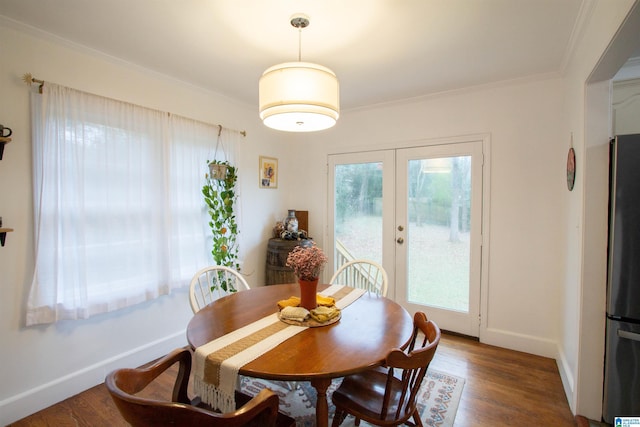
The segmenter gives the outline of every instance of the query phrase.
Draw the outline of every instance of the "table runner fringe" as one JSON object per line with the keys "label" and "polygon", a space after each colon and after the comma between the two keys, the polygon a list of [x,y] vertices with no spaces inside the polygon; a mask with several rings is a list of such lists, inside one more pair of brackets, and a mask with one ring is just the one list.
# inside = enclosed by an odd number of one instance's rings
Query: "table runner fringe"
{"label": "table runner fringe", "polygon": [[197,393],[201,400],[216,409],[223,413],[233,412],[235,409],[235,392],[230,395],[220,388],[206,382],[201,378],[195,375],[194,380],[194,390],[197,390]]}
{"label": "table runner fringe", "polygon": [[206,381],[205,370],[208,361],[206,356],[221,346],[227,345],[229,341],[246,336],[246,332],[274,321],[279,322],[277,314],[273,314],[197,348],[195,353],[194,370],[194,391],[207,404],[223,412],[229,412],[235,410],[235,396],[234,392],[240,367],[248,363],[277,346],[291,337],[308,328],[306,326],[288,325],[282,330],[258,342],[237,354],[223,361],[217,368],[219,381],[217,385]]}

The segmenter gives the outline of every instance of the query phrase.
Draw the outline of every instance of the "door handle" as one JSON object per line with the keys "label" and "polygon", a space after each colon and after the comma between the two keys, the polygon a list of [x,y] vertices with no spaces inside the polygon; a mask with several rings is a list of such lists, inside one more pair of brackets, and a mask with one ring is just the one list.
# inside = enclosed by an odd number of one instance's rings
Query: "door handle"
{"label": "door handle", "polygon": [[404,239],[402,237],[398,237],[397,239],[397,243],[399,244],[403,244],[404,243]]}
{"label": "door handle", "polygon": [[618,329],[617,334],[619,337],[629,339],[635,341],[640,341],[640,334],[632,332],[622,330]]}

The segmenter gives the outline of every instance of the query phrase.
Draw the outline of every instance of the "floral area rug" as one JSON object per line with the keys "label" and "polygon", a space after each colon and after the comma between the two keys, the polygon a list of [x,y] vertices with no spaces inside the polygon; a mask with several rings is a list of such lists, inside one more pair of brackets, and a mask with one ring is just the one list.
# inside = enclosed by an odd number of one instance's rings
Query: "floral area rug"
{"label": "floral area rug", "polygon": [[[418,411],[425,426],[444,427],[452,427],[464,385],[465,379],[429,369],[421,387],[418,398]],[[317,397],[315,389],[307,382],[298,382],[296,390],[290,390],[285,383],[246,377],[242,377],[241,387],[243,392],[250,395],[255,395],[263,388],[267,387],[274,391],[280,398],[280,411],[296,419],[297,427],[315,427],[315,405]],[[336,379],[328,389],[329,411],[329,416],[331,420],[336,409],[331,402],[330,394],[339,386],[341,379]],[[340,427],[354,427],[354,417],[348,416]],[[360,426],[371,426],[363,421]]]}

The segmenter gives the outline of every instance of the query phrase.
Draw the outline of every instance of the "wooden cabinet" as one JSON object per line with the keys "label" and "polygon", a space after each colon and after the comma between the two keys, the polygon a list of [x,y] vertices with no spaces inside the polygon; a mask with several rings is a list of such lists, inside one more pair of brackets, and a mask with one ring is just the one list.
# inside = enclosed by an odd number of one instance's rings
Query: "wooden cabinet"
{"label": "wooden cabinet", "polygon": [[266,260],[265,283],[267,285],[290,283],[296,283],[297,279],[292,269],[286,266],[288,254],[301,242],[297,240],[287,240],[276,238],[271,238],[268,243]]}

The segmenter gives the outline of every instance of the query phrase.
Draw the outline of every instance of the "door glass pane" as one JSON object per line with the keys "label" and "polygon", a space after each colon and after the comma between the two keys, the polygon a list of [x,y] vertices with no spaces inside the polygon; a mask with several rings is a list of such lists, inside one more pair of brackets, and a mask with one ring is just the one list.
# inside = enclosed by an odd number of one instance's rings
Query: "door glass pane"
{"label": "door glass pane", "polygon": [[335,229],[335,268],[350,260],[363,258],[382,263],[382,162],[373,162],[371,163],[345,164],[336,165],[335,170],[334,207]]}
{"label": "door glass pane", "polygon": [[452,310],[468,312],[469,306],[470,229],[471,185],[471,156],[466,156],[409,160],[408,181],[408,249],[407,297],[409,302]]}

